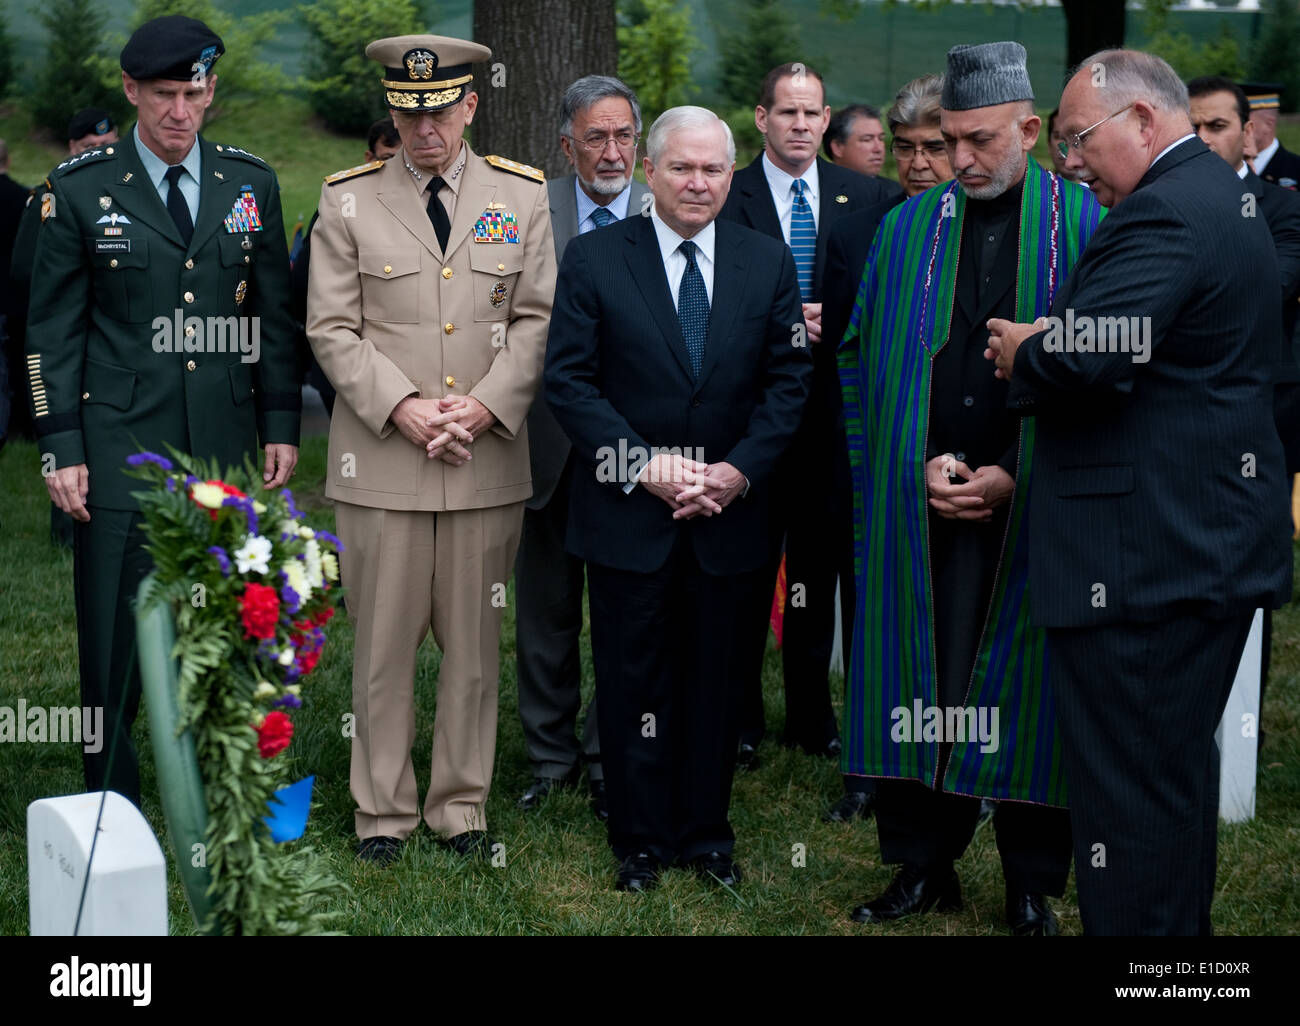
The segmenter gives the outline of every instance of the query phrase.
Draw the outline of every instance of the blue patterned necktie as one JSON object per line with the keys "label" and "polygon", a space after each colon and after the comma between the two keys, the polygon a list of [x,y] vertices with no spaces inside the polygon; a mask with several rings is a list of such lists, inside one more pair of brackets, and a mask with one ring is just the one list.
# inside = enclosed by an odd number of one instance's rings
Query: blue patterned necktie
{"label": "blue patterned necktie", "polygon": [[803,179],[797,179],[791,184],[795,195],[792,209],[789,244],[794,257],[802,301],[806,303],[811,301],[816,245],[816,224],[805,193],[806,185]]}
{"label": "blue patterned necktie", "polygon": [[589,217],[597,227],[604,227],[612,223],[615,219],[614,215],[605,207],[597,207]]}
{"label": "blue patterned necktie", "polygon": [[696,245],[690,241],[685,241],[678,247],[686,257],[687,265],[679,286],[677,309],[680,326],[690,360],[694,376],[698,378],[702,368],[707,336],[709,313],[709,301],[705,284],[695,258]]}

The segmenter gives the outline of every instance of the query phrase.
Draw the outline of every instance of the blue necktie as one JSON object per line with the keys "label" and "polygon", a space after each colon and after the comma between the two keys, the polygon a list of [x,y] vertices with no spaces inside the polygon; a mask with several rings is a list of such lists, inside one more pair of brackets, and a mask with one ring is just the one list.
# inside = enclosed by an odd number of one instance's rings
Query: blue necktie
{"label": "blue necktie", "polygon": [[806,185],[803,179],[796,179],[792,185],[795,196],[792,209],[789,244],[795,260],[802,302],[811,302],[816,246],[816,226],[811,209],[805,194]]}
{"label": "blue necktie", "polygon": [[695,257],[696,245],[690,241],[684,241],[679,248],[686,258],[687,265],[679,286],[677,309],[680,326],[690,360],[694,376],[698,378],[702,368],[707,337],[709,313],[709,302],[706,287]]}
{"label": "blue necktie", "polygon": [[609,210],[604,207],[597,207],[589,217],[597,227],[604,227],[616,220],[614,216]]}

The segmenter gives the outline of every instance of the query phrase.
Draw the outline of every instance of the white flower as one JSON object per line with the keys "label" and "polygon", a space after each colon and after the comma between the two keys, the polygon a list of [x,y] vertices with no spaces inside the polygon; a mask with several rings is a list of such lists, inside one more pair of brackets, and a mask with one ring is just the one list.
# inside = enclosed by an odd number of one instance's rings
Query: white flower
{"label": "white flower", "polygon": [[194,501],[205,507],[212,509],[220,508],[225,497],[225,493],[218,486],[202,482],[192,485],[191,496]]}
{"label": "white flower", "polygon": [[296,560],[290,560],[281,565],[286,576],[288,585],[298,596],[300,603],[305,603],[310,597],[313,590],[300,561]]}
{"label": "white flower", "polygon": [[259,516],[267,512],[267,506],[260,502],[254,500],[252,505],[255,513]]}
{"label": "white flower", "polygon": [[288,666],[292,664],[294,657],[294,653],[292,648],[285,648],[280,654],[277,661],[283,666]]}
{"label": "white flower", "polygon": [[327,580],[333,582],[339,580],[339,570],[337,557],[332,552],[324,552],[321,556],[322,567]]}
{"label": "white flower", "polygon": [[314,586],[325,584],[322,572],[322,561],[319,543],[313,539],[307,541],[305,548],[305,570],[308,581]]}
{"label": "white flower", "polygon": [[296,697],[300,696],[301,692],[301,686],[296,684],[286,686],[285,691],[290,694]]}
{"label": "white flower", "polygon": [[257,686],[254,693],[254,697],[258,699],[277,696],[277,687],[266,681],[260,681]]}
{"label": "white flower", "polygon": [[312,528],[305,526],[301,526],[298,531],[299,537],[309,540],[315,538],[315,533]]}
{"label": "white flower", "polygon": [[272,552],[272,543],[267,539],[259,535],[248,534],[240,548],[234,552],[238,572],[242,574],[251,570],[256,573],[264,575],[268,572],[270,559]]}

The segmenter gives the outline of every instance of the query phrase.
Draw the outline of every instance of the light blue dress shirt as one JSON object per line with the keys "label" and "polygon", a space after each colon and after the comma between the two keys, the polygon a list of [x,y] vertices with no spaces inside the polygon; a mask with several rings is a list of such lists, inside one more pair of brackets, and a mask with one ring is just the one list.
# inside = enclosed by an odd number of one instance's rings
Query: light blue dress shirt
{"label": "light blue dress shirt", "polygon": [[[181,164],[187,172],[179,179],[179,187],[189,209],[192,223],[196,223],[200,198],[201,149],[196,139],[194,144]],[[133,140],[145,171],[165,207],[171,186],[164,178],[169,166],[140,141],[138,123],[132,130]]]}

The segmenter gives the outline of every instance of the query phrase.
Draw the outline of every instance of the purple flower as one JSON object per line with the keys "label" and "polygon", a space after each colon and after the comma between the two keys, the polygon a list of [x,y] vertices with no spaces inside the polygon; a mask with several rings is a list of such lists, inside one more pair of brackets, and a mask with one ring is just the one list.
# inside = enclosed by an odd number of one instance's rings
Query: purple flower
{"label": "purple flower", "polygon": [[231,564],[227,555],[223,548],[214,545],[205,550],[215,556],[224,578],[229,576]]}
{"label": "purple flower", "polygon": [[187,473],[185,479],[187,489],[198,483],[199,479],[193,475]]}
{"label": "purple flower", "polygon": [[227,496],[222,501],[222,505],[240,509],[245,515],[248,531],[254,535],[258,534],[258,518],[253,506],[253,500],[247,497]]}
{"label": "purple flower", "polygon": [[296,520],[301,519],[302,517],[301,511],[296,507],[292,493],[288,487],[281,487],[281,492],[285,499],[288,511],[291,517]]}
{"label": "purple flower", "polygon": [[176,488],[176,479],[170,475],[165,481],[166,490],[170,493],[174,492]]}
{"label": "purple flower", "polygon": [[325,530],[319,530],[315,532],[317,540],[327,542],[333,546],[337,552],[341,553],[345,550],[343,544],[337,536]]}
{"label": "purple flower", "polygon": [[169,471],[173,469],[173,465],[170,460],[157,454],[149,452],[141,452],[127,456],[126,461],[130,466],[137,467],[147,463],[155,464],[165,470]]}
{"label": "purple flower", "polygon": [[[297,593],[290,587],[286,584],[281,590],[280,594],[283,603],[289,613],[296,614],[300,608],[300,599]],[[282,577],[286,575],[281,572]]]}
{"label": "purple flower", "polygon": [[296,660],[285,669],[284,681],[286,685],[295,683],[300,678],[300,672]]}
{"label": "purple flower", "polygon": [[286,693],[275,700],[272,704],[272,708],[299,708],[303,705],[300,698],[292,694]]}

